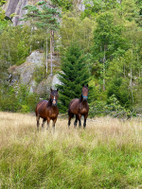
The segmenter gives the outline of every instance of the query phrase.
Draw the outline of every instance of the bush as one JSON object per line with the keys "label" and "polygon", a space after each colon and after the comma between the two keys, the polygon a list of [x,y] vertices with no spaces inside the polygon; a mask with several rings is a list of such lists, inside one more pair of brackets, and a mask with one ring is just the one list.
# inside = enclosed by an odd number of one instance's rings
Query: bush
{"label": "bush", "polygon": [[3,111],[8,111],[17,112],[18,108],[18,99],[16,97],[14,89],[11,87],[7,88],[7,87],[5,88],[1,88],[0,93],[0,110]]}
{"label": "bush", "polygon": [[9,87],[1,89],[0,98],[0,110],[3,111],[21,112],[24,113],[30,112],[35,110],[35,107],[38,100],[38,95],[36,94],[30,93],[28,87],[24,85],[19,85],[21,86]]}
{"label": "bush", "polygon": [[34,72],[34,78],[37,83],[39,83],[46,77],[45,68],[44,66],[40,67],[37,67]]}
{"label": "bush", "polygon": [[89,113],[90,117],[93,117],[97,115],[101,116],[104,115],[104,108],[106,104],[106,102],[102,101],[95,101],[91,104],[90,105]]}
{"label": "bush", "polygon": [[108,98],[107,102],[102,101],[98,101],[92,102],[94,103],[90,105],[90,112],[89,110],[90,117],[94,117],[96,115],[101,115],[106,116],[104,115],[109,115],[113,117],[124,118],[124,117],[126,118],[130,118],[130,117],[135,115],[133,111],[132,113],[129,109],[126,109],[120,105],[120,103],[117,99],[115,95],[114,94]]}
{"label": "bush", "polygon": [[21,109],[20,112],[22,113],[26,113],[30,112],[30,107],[27,105],[21,105]]}

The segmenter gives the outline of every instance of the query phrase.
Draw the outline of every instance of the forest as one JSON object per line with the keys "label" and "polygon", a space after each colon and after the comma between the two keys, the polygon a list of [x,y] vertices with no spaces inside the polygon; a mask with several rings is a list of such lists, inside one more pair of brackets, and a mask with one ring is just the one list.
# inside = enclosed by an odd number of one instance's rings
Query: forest
{"label": "forest", "polygon": [[[25,0],[0,0],[0,189],[98,189],[138,189],[142,188],[142,0]],[[80,99],[75,99],[75,108],[82,103],[82,111],[79,116],[84,115],[84,120],[75,113],[69,108],[68,115],[76,114],[75,121],[67,119],[67,112],[70,100],[81,97]],[[45,113],[51,112],[51,116],[45,115],[40,115],[41,106],[38,102],[43,99],[41,102]],[[84,108],[87,103],[87,118],[85,118]],[[39,106],[39,113],[34,113],[36,105]],[[50,116],[53,119],[48,123]],[[85,97],[85,103],[81,101]],[[88,114],[88,103],[89,105],[89,117]],[[44,100],[49,99],[50,94],[50,99],[48,102]]]}
{"label": "forest", "polygon": [[[81,10],[74,0],[61,0],[39,1],[35,3],[31,1],[23,8],[27,12],[21,19],[21,23],[13,27],[12,19],[16,16],[13,14],[7,17],[3,7],[7,1],[1,0],[0,3],[0,89],[0,111],[25,112],[29,112],[34,110],[36,104],[39,100],[40,95],[29,91],[28,87],[21,84],[17,85],[11,84],[9,78],[9,67],[22,65],[32,51],[37,50],[44,52],[45,56],[45,65],[44,69],[38,71],[35,75],[37,82],[51,75],[58,74],[62,84],[58,85],[59,91],[59,108],[61,113],[66,113],[69,103],[72,98],[78,98],[83,84],[89,84],[89,98],[88,100],[90,109],[89,112],[90,117],[109,115],[115,117],[128,117],[141,115],[142,107],[142,0],[85,0],[81,2],[83,9]],[[58,54],[60,58],[61,62],[59,69],[52,67],[52,63],[47,62],[48,55],[52,61],[52,54]],[[47,93],[42,97],[47,99]]]}

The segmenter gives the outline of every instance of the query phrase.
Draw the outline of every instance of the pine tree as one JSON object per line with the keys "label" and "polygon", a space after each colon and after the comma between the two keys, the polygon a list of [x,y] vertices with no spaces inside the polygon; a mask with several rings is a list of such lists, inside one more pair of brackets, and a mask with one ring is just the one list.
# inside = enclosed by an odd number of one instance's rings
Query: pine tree
{"label": "pine tree", "polygon": [[81,91],[83,84],[87,84],[89,80],[89,70],[85,62],[85,58],[83,55],[81,50],[78,45],[74,44],[71,44],[69,48],[67,50],[64,57],[63,56],[61,67],[62,72],[60,73],[59,74],[59,78],[62,84],[56,86],[59,88],[60,94],[60,107],[63,112],[67,111],[68,106],[71,99],[75,98],[79,98],[81,94]]}
{"label": "pine tree", "polygon": [[56,31],[59,26],[59,20],[58,20],[61,15],[60,15],[59,11],[55,8],[50,7],[46,1],[40,1],[35,5],[28,5],[23,8],[28,11],[26,15],[25,15],[23,20],[29,20],[32,24],[32,25],[36,27],[36,29],[40,28],[42,30],[47,34],[46,37],[45,41],[46,45],[46,75],[48,71],[47,55],[48,56],[48,47],[47,40],[48,42],[48,38],[47,36],[49,32],[50,34],[50,48],[51,66],[51,75],[53,75],[52,60],[52,54],[54,51],[54,31]]}

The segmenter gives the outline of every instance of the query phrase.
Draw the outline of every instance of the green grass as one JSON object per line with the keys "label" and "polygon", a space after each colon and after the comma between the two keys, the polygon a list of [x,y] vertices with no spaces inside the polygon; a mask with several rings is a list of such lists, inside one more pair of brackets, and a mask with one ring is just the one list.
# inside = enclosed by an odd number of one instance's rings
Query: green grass
{"label": "green grass", "polygon": [[[130,128],[134,128],[135,122],[130,127],[130,124],[119,125],[117,129],[112,126],[108,127],[102,124],[103,128],[99,128],[102,126],[93,126],[84,130],[75,129],[71,128],[70,130],[61,125],[66,122],[62,120],[58,122],[60,126],[54,134],[50,131],[36,132],[34,127],[25,123],[26,124],[20,123],[18,127],[12,128],[7,127],[0,130],[0,137],[3,133],[3,143],[0,147],[0,189],[13,188],[27,189],[36,188],[48,188],[52,189],[56,188],[65,189],[69,188],[73,189],[104,188],[108,189],[113,188],[113,189],[120,188],[141,188],[142,184],[142,150],[141,135],[137,134],[136,130]],[[31,119],[28,116],[27,119]],[[139,127],[140,131],[141,127]]]}
{"label": "green grass", "polygon": [[39,148],[31,144],[24,146],[24,144],[17,144],[13,142],[10,146],[6,148],[4,146],[1,150],[0,161],[0,168],[1,188],[87,188],[124,188],[128,186],[138,187],[142,182],[142,154],[141,150],[134,147],[129,148],[128,144],[122,147],[121,148],[113,143],[115,142],[104,145],[105,144],[100,144],[94,147],[82,146],[79,144],[71,146],[67,145],[65,141],[59,142],[55,141],[51,144],[48,144],[45,140],[43,146]]}

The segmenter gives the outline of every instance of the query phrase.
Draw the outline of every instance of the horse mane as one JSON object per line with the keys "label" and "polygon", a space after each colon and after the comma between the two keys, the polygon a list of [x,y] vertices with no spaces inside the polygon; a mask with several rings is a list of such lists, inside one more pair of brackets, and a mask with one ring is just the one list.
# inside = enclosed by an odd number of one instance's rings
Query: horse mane
{"label": "horse mane", "polygon": [[86,86],[82,86],[85,87],[87,90],[88,88],[88,86],[84,85]]}
{"label": "horse mane", "polygon": [[53,105],[52,104],[51,97],[48,101],[47,106]]}
{"label": "horse mane", "polygon": [[81,103],[83,99],[82,94],[81,93],[81,95],[79,99]]}

